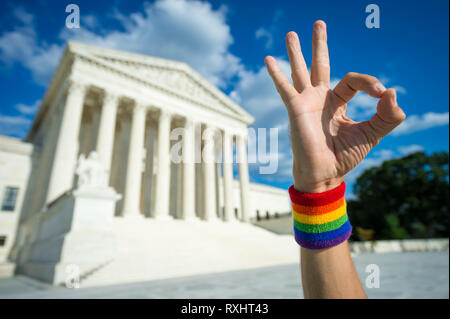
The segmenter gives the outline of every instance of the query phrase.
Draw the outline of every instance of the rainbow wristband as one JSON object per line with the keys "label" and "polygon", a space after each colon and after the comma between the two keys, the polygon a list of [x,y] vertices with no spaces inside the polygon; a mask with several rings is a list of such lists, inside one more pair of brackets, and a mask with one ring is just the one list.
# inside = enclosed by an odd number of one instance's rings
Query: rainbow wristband
{"label": "rainbow wristband", "polygon": [[346,211],[345,192],[345,184],[343,181],[339,186],[331,190],[320,193],[303,193],[296,190],[293,185],[288,189],[292,204],[294,229],[295,241],[302,247],[309,249],[321,249],[333,247],[345,241],[350,237],[352,230]]}

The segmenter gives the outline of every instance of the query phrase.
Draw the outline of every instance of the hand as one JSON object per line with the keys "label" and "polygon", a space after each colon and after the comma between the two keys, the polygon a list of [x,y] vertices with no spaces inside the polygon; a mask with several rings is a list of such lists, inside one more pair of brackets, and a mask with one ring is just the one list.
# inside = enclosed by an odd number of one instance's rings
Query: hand
{"label": "hand", "polygon": [[[330,80],[330,68],[327,44],[326,24],[322,21],[316,21],[314,25],[313,40],[313,55],[310,76],[302,54],[298,37],[295,32],[289,32],[286,37],[287,49],[291,67],[293,86],[283,73],[274,58],[269,56],[264,59],[269,73],[287,109],[290,122],[290,132],[293,155],[293,169],[294,187],[301,192],[313,193],[322,192],[336,187],[343,181],[345,174],[358,165],[375,145],[405,119],[405,114],[397,104],[395,89],[386,89],[377,78],[368,75],[353,73],[348,73],[337,85],[332,91],[329,86]],[[348,101],[355,96],[358,90],[363,91],[376,98],[380,98],[375,115],[369,121],[355,122],[345,115]]]}

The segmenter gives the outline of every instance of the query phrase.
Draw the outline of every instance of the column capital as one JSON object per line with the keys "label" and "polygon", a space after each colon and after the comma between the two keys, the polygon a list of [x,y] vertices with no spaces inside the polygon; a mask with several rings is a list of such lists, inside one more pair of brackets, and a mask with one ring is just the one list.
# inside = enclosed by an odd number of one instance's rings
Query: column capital
{"label": "column capital", "polygon": [[203,124],[205,127],[205,129],[216,130],[217,130],[219,129],[215,126],[209,123],[203,123]]}
{"label": "column capital", "polygon": [[159,109],[160,113],[159,119],[162,120],[169,119],[172,117],[173,113],[165,109]]}
{"label": "column capital", "polygon": [[133,113],[145,113],[147,110],[147,103],[146,103],[142,101],[136,101],[133,108]]}
{"label": "column capital", "polygon": [[222,130],[223,138],[226,139],[230,139],[230,138],[232,139],[236,134],[234,132],[224,129]]}
{"label": "column capital", "polygon": [[187,129],[188,128],[194,127],[197,122],[193,119],[188,117],[185,117],[184,121],[185,121],[184,125]]}
{"label": "column capital", "polygon": [[68,80],[67,85],[67,92],[70,94],[80,94],[84,95],[88,87],[88,84],[83,82],[72,80]]}
{"label": "column capital", "polygon": [[118,100],[119,102],[120,95],[114,92],[108,91],[109,90],[104,90],[104,94],[103,99],[104,104],[109,104],[107,105],[113,104],[117,104]]}

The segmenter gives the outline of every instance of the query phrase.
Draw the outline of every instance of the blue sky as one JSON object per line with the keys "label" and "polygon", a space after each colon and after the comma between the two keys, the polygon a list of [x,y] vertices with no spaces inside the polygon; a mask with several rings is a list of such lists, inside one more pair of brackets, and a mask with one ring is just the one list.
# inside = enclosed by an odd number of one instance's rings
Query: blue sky
{"label": "blue sky", "polygon": [[[449,66],[448,1],[235,1],[165,1],[116,1],[72,1],[80,7],[82,28],[70,30],[65,27],[66,5],[72,2],[56,1],[1,1],[0,6],[0,82],[2,101],[0,105],[0,134],[22,138],[26,134],[53,71],[58,62],[66,41],[73,40],[184,61],[188,63],[256,117],[254,127],[279,127],[279,167],[275,175],[259,175],[257,165],[250,166],[251,180],[287,188],[292,182],[290,149],[287,134],[287,115],[264,68],[263,58],[268,54],[276,56],[285,73],[289,73],[284,37],[287,32],[293,30],[299,34],[305,59],[309,65],[311,54],[312,23],[320,18],[327,23],[333,85],[349,71],[370,74],[377,77],[388,87],[397,87],[399,103],[407,115],[407,120],[392,135],[385,138],[347,178],[350,187],[356,177],[366,168],[417,150],[429,152],[449,150],[448,122],[449,102],[448,88]],[[359,93],[349,105],[349,115],[356,120],[367,120],[375,112],[376,100]],[[365,25],[366,16],[365,7],[372,2],[380,7],[380,29],[368,29]]]}

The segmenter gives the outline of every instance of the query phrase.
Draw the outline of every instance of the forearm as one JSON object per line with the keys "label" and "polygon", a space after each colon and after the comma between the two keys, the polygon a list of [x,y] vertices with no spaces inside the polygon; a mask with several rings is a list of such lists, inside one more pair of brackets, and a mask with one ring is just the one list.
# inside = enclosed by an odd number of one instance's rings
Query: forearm
{"label": "forearm", "polygon": [[[352,228],[346,212],[345,193],[345,183],[340,183],[337,187],[329,186],[322,192],[301,192],[296,189],[296,184],[289,189],[292,204],[295,240],[301,247],[301,267],[304,296],[308,298],[366,298],[365,294],[352,261],[347,240],[351,234]],[[303,188],[308,188],[305,184]]]}
{"label": "forearm", "polygon": [[301,263],[302,285],[305,298],[366,298],[366,295],[360,282],[351,257],[347,241],[328,249],[314,250],[300,247]]}

